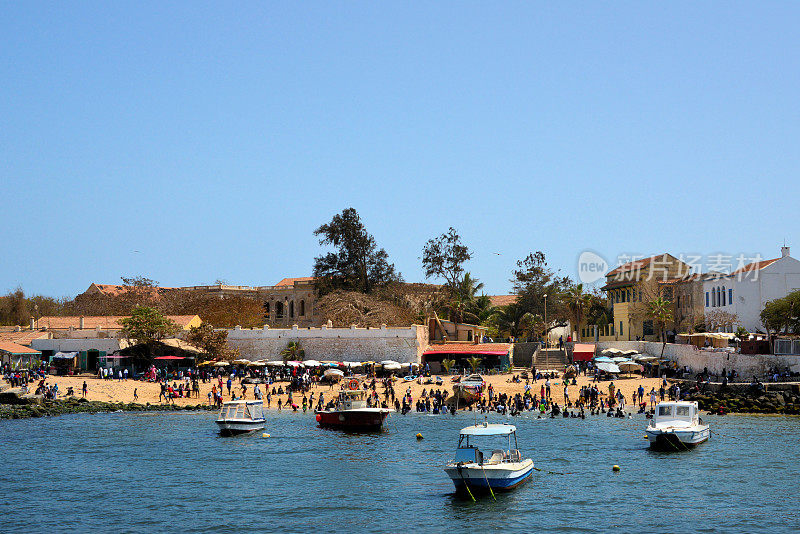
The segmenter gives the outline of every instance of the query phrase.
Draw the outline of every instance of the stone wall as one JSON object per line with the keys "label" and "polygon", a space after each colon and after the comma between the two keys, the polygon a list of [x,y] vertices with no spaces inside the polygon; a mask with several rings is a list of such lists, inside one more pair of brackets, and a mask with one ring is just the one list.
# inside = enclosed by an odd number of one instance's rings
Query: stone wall
{"label": "stone wall", "polygon": [[[698,372],[706,368],[712,373],[721,374],[722,370],[730,371],[732,369],[739,373],[741,380],[748,380],[754,376],[761,378],[766,371],[776,367],[782,369],[788,368],[793,372],[800,372],[800,355],[752,355],[701,350],[690,344],[668,344],[664,349],[664,358],[675,362],[680,367],[687,366],[693,371]],[[660,356],[663,344],[655,342],[621,341],[617,342],[601,342],[597,344],[598,353],[607,348],[613,347],[623,350],[631,349],[654,356]]]}
{"label": "stone wall", "polygon": [[422,354],[428,345],[428,329],[421,325],[413,325],[409,327],[391,328],[384,326],[380,328],[329,328],[325,326],[318,328],[262,329],[246,329],[236,328],[228,331],[228,343],[231,348],[238,348],[242,358],[251,359],[280,360],[280,354],[290,341],[298,342],[305,352],[305,359],[345,361],[370,361],[393,360],[402,363],[420,363]]}

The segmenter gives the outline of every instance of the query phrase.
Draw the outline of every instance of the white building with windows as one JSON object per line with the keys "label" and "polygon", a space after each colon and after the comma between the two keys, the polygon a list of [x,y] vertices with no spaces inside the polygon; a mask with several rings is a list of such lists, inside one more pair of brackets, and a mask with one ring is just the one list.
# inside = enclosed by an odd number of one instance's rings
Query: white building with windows
{"label": "white building with windows", "polygon": [[715,311],[726,312],[739,318],[736,324],[713,328],[717,331],[734,332],[739,325],[751,332],[766,332],[759,315],[768,301],[784,297],[792,291],[800,289],[800,261],[791,257],[789,247],[783,246],[781,250],[781,257],[752,263],[724,276],[706,275],[703,284],[704,310],[707,324],[710,318],[715,316]]}

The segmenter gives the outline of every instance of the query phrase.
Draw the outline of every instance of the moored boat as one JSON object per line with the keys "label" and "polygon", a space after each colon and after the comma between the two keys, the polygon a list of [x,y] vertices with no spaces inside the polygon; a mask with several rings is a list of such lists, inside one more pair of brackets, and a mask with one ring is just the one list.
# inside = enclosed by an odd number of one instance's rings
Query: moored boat
{"label": "moored boat", "polygon": [[698,403],[693,401],[671,401],[659,403],[656,407],[656,412],[654,418],[650,420],[646,433],[651,447],[655,449],[670,450],[684,450],[695,446],[708,440],[710,436],[709,426],[703,422],[699,415]]}
{"label": "moored boat", "polygon": [[376,431],[381,429],[384,421],[391,410],[384,408],[367,406],[367,392],[359,387],[358,380],[351,380],[347,389],[341,391],[334,406],[329,409],[315,411],[317,421],[321,427],[334,428],[343,430],[362,431]]}
{"label": "moored boat", "polygon": [[[492,491],[507,491],[515,488],[531,478],[534,467],[533,459],[523,459],[521,453],[517,448],[516,427],[508,424],[492,424],[484,423],[464,428],[460,432],[458,445],[454,459],[448,463],[444,470],[451,479],[457,492],[477,493]],[[494,436],[507,437],[507,449],[493,449],[488,457],[476,445],[479,437]],[[513,436],[514,448],[510,447]]]}
{"label": "moored boat", "polygon": [[485,384],[485,382],[480,374],[473,374],[463,378],[457,383],[453,384],[454,399],[468,404],[479,400]]}
{"label": "moored boat", "polygon": [[244,400],[232,401],[223,403],[216,422],[219,428],[220,434],[225,436],[261,430],[265,427],[265,419],[263,413],[263,403],[259,400],[248,401]]}

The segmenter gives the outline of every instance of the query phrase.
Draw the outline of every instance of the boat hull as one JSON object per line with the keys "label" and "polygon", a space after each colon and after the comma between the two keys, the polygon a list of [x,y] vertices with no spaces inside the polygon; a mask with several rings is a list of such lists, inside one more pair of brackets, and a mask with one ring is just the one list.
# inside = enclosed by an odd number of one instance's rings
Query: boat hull
{"label": "boat hull", "polygon": [[467,489],[473,493],[482,493],[491,491],[511,491],[531,479],[534,468],[532,459],[526,459],[521,462],[492,465],[466,464],[450,464],[444,469],[453,482],[457,493],[467,493]]}
{"label": "boat hull", "polygon": [[265,427],[265,419],[259,420],[244,421],[226,420],[217,420],[216,422],[219,428],[219,435],[228,436],[251,432],[264,429]]}
{"label": "boat hull", "polygon": [[667,430],[648,428],[646,434],[651,448],[658,450],[672,451],[692,448],[708,440],[710,436],[710,428],[707,426],[695,429],[679,430]]}
{"label": "boat hull", "polygon": [[383,424],[390,410],[382,408],[360,408],[362,409],[340,410],[316,411],[316,419],[320,427],[345,430],[362,431],[376,431],[381,430]]}

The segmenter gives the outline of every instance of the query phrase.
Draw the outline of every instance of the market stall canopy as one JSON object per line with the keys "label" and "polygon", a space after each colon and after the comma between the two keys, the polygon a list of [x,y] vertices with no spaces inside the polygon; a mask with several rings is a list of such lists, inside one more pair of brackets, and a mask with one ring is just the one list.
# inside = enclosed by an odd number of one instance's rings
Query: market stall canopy
{"label": "market stall canopy", "polygon": [[159,340],[159,343],[170,347],[179,349],[184,351],[198,354],[202,352],[202,351],[193,345],[181,339],[177,338],[168,338]]}
{"label": "market stall canopy", "polygon": [[632,349],[628,349],[630,350],[624,350],[620,351],[620,354],[627,355],[632,355],[637,353],[637,351]]}
{"label": "market stall canopy", "polygon": [[362,366],[363,364],[360,362],[342,362],[342,365],[348,368],[357,368]]}
{"label": "market stall canopy", "polygon": [[573,360],[584,361],[590,361],[594,357],[596,345],[592,344],[575,344],[573,351]]}
{"label": "market stall canopy", "polygon": [[318,367],[322,365],[319,361],[315,360],[305,360],[304,363],[307,367]]}
{"label": "market stall canopy", "polygon": [[[52,357],[52,359],[71,359],[77,356],[79,352],[56,352]],[[107,358],[114,358],[114,356],[107,356]],[[119,357],[121,356],[116,356]]]}
{"label": "market stall canopy", "polygon": [[400,363],[394,362],[396,363],[383,364],[383,369],[389,371],[394,371],[402,369],[402,367]]}
{"label": "market stall canopy", "polygon": [[382,366],[383,365],[385,366],[387,365],[394,364],[398,364],[400,363],[392,360],[384,360],[380,362]]}
{"label": "market stall canopy", "polygon": [[624,361],[617,364],[619,369],[624,372],[641,372],[643,369],[641,365],[632,361],[628,360],[629,361]]}
{"label": "market stall canopy", "polygon": [[248,366],[253,367],[262,367],[266,366],[266,363],[262,361],[253,361],[248,364]]}
{"label": "market stall canopy", "polygon": [[338,379],[343,377],[344,376],[344,372],[338,369],[328,369],[324,372],[323,376],[324,378],[335,379],[333,378]]}
{"label": "market stall canopy", "polygon": [[211,365],[217,362],[213,361],[205,361],[198,364],[198,367]]}
{"label": "market stall canopy", "polygon": [[602,351],[603,354],[618,354],[622,352],[620,349],[612,348],[607,348]]}
{"label": "market stall canopy", "polygon": [[292,367],[298,367],[302,366],[302,363],[298,361],[287,361],[285,365]]}
{"label": "market stall canopy", "polygon": [[621,373],[620,368],[616,364],[608,362],[601,362],[596,365],[598,369],[608,373]]}
{"label": "market stall canopy", "polygon": [[232,361],[233,364],[246,365],[252,362],[250,361],[252,360],[244,359],[237,359]]}
{"label": "market stall canopy", "polygon": [[266,365],[270,367],[282,367],[284,366],[284,362],[282,361],[270,361],[266,362]]}
{"label": "market stall canopy", "polygon": [[215,362],[217,363],[213,364],[215,367],[222,367],[230,365],[230,363],[229,362],[221,361],[219,362]]}

